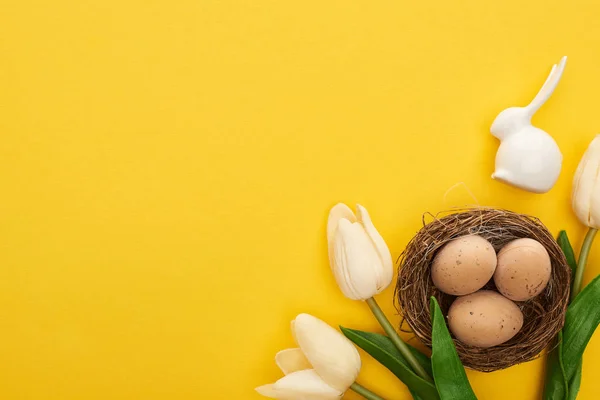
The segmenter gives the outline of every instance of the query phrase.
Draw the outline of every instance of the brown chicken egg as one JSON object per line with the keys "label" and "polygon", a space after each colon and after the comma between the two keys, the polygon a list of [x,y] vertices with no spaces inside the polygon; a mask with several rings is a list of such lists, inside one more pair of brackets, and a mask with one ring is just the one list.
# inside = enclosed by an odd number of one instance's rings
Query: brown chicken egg
{"label": "brown chicken egg", "polygon": [[499,251],[497,267],[494,276],[494,281],[499,292],[509,299],[516,301],[526,301],[540,294],[548,284],[551,274],[551,261],[547,250],[538,242],[532,239],[527,238],[523,238],[512,241],[507,244]]}
{"label": "brown chicken egg", "polygon": [[444,246],[436,255],[431,267],[431,275],[434,285],[442,292],[453,295],[465,295],[475,292],[483,287],[493,277],[497,262],[496,254],[492,245],[483,237],[476,235],[470,235],[455,239]]}
{"label": "brown chicken egg", "polygon": [[458,340],[467,345],[484,348],[496,346],[509,340],[517,334],[523,325],[523,316],[518,306],[514,302],[494,291],[482,290],[475,293],[457,298],[452,304],[448,313],[448,324],[451,331]]}

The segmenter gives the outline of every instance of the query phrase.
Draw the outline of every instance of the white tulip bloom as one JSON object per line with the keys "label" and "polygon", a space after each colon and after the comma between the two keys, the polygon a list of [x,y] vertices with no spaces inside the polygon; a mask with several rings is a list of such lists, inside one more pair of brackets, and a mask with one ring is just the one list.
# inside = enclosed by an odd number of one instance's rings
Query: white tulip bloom
{"label": "white tulip bloom", "polygon": [[572,203],[574,212],[582,223],[589,227],[598,229],[600,225],[600,135],[597,135],[591,143],[580,162],[575,174],[573,184]]}
{"label": "white tulip bloom", "polygon": [[390,285],[393,277],[393,265],[390,252],[385,242],[373,224],[367,211],[364,207],[357,205],[357,216],[344,204],[340,203],[334,206],[329,213],[327,231],[330,265],[339,286],[346,297],[355,300],[366,300],[381,292]]}
{"label": "white tulip bloom", "polygon": [[319,319],[307,314],[299,314],[292,323],[292,332],[299,348],[283,350],[277,354],[275,359],[278,366],[286,376],[274,383],[256,388],[257,392],[264,396],[282,400],[339,400],[348,389],[355,381],[361,367],[361,360],[358,352],[352,343],[339,332]]}

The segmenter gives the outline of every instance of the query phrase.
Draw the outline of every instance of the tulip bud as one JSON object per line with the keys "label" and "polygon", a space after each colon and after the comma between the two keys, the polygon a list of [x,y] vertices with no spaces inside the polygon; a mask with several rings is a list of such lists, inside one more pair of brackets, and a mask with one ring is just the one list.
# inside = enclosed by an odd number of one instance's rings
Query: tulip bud
{"label": "tulip bud", "polygon": [[358,352],[351,342],[339,332],[320,320],[308,314],[300,314],[292,323],[292,331],[300,348],[283,350],[276,355],[276,363],[286,376],[271,385],[266,385],[256,388],[257,392],[265,396],[282,400],[333,400],[340,399],[347,390],[355,381],[361,367],[361,360]]}
{"label": "tulip bud", "polygon": [[332,208],[329,215],[327,230],[330,265],[338,285],[346,297],[355,300],[366,300],[383,291],[391,282],[393,275],[393,266],[390,252],[385,242],[374,226],[367,211],[364,207],[357,205],[357,217],[346,204],[339,203]]}
{"label": "tulip bud", "polygon": [[321,320],[308,314],[299,314],[295,320],[293,325],[297,342],[308,361],[323,380],[336,389],[343,392],[355,381],[361,367],[361,360],[358,352],[351,342],[339,332]]}
{"label": "tulip bud", "polygon": [[574,212],[582,223],[589,227],[598,229],[600,225],[600,135],[597,135],[591,143],[581,160],[575,174],[573,184],[572,203]]}

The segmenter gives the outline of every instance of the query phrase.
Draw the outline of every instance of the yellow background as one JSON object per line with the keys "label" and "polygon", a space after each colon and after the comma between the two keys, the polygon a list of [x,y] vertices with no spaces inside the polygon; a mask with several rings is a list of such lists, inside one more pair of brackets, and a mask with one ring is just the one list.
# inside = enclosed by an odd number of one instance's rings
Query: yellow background
{"label": "yellow background", "polygon": [[[502,207],[539,216],[553,232],[566,227],[578,246],[585,231],[569,209],[571,178],[581,154],[600,126],[598,95],[600,91],[600,4],[596,1],[440,1],[126,0],[0,0],[0,399],[260,399],[252,388],[280,377],[272,358],[278,350],[293,345],[288,323],[298,312],[310,312],[332,324],[379,331],[364,304],[343,298],[330,274],[326,255],[325,224],[328,209],[337,201],[365,204],[396,258],[421,224],[421,214],[473,203]],[[556,94],[533,120],[555,136],[566,158],[559,182],[548,195],[532,195],[490,180],[497,143],[488,132],[492,120],[503,107],[528,103],[542,84],[552,64],[566,53],[570,60]],[[542,385],[542,359],[492,374],[468,373],[479,399],[538,399]],[[409,398],[403,385],[363,353],[364,367],[359,380],[391,400]],[[586,351],[581,400],[600,397],[600,341],[595,337]],[[586,281],[600,272],[600,242],[595,245]],[[394,323],[398,323],[389,289],[379,299]]]}

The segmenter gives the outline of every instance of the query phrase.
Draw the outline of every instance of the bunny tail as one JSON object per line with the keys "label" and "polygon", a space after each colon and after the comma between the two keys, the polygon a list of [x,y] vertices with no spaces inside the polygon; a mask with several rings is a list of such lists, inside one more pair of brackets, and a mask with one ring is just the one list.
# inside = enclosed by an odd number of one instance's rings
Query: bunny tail
{"label": "bunny tail", "polygon": [[501,169],[494,172],[491,177],[492,179],[507,183],[510,183],[510,174],[505,170]]}

